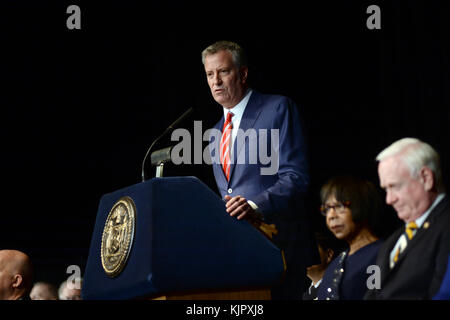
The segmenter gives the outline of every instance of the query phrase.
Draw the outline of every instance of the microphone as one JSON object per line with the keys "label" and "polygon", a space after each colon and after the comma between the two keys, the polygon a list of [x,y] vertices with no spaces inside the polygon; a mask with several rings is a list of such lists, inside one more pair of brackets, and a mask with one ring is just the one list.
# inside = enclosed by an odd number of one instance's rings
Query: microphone
{"label": "microphone", "polygon": [[151,150],[157,141],[158,141],[168,133],[173,130],[180,123],[191,114],[194,110],[192,107],[185,112],[176,120],[168,127],[165,130],[160,136],[155,139],[147,151],[143,160],[141,170],[142,182],[146,181],[145,180],[145,163],[148,156]]}
{"label": "microphone", "polygon": [[162,163],[164,163],[170,160],[171,160],[171,152],[173,148],[173,146],[171,146],[163,149],[152,152],[151,155],[150,160],[151,158],[151,165],[158,165]]}

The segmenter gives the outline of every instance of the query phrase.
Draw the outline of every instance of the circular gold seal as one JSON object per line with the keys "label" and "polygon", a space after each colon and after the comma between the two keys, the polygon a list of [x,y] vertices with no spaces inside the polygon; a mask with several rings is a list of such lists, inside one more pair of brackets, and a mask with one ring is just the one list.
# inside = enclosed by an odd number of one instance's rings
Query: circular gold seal
{"label": "circular gold seal", "polygon": [[135,222],[136,210],[134,202],[130,197],[122,197],[114,204],[106,220],[102,236],[101,251],[101,259],[103,268],[107,275],[111,277],[117,276],[123,269],[127,261],[129,253],[131,249],[133,241],[135,228]]}

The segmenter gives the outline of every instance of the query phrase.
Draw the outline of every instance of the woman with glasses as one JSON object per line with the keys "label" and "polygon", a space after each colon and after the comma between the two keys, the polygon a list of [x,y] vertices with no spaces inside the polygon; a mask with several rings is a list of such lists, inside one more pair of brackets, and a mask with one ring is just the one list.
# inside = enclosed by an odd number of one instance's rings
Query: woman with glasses
{"label": "woman with glasses", "polygon": [[375,265],[377,254],[382,243],[374,231],[380,213],[382,201],[374,185],[370,182],[350,177],[335,177],[322,186],[320,194],[322,203],[320,210],[325,217],[327,226],[337,239],[344,240],[349,247],[330,263],[325,272],[318,294],[318,300],[361,300],[367,290],[367,281],[373,272],[373,268],[368,269],[370,265]]}

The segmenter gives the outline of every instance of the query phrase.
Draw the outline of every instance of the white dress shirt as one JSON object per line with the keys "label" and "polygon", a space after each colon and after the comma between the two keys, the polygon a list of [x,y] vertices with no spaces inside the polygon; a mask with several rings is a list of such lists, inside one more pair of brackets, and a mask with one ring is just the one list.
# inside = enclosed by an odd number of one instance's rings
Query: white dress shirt
{"label": "white dress shirt", "polygon": [[233,148],[232,147],[234,144],[243,114],[253,91],[249,88],[244,97],[237,105],[230,109],[224,108],[223,107],[224,115],[225,120],[227,117],[228,112],[232,112],[233,113],[232,122],[233,125],[231,133],[230,150],[230,156],[232,157]]}

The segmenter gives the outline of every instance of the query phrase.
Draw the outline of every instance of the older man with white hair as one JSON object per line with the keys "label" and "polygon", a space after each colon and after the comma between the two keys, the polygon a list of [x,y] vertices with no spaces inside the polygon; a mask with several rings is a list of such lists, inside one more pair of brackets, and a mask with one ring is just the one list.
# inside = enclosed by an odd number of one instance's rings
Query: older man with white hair
{"label": "older man with white hair", "polygon": [[61,283],[58,290],[58,294],[59,300],[82,300],[81,293],[83,279],[79,277],[73,279],[72,280],[70,276],[69,278]]}
{"label": "older man with white hair", "polygon": [[381,283],[380,288],[367,291],[365,299],[431,299],[438,290],[442,281],[447,265],[447,261],[450,251],[450,201],[445,194],[438,153],[429,145],[415,138],[405,138],[395,142],[384,150],[377,156],[380,185],[386,192],[386,203],[395,209],[399,218],[404,221],[405,225],[395,232],[387,239],[378,253],[377,262],[381,272]]}

